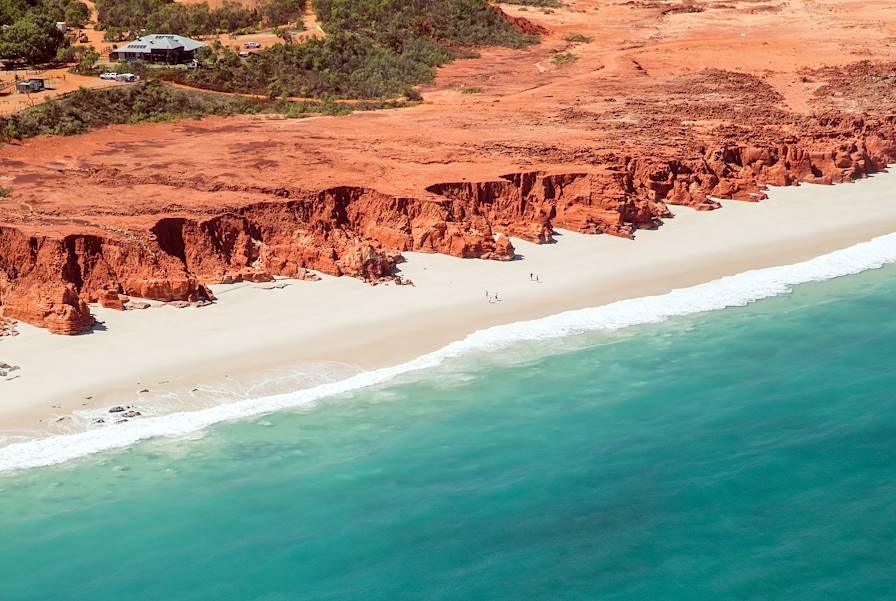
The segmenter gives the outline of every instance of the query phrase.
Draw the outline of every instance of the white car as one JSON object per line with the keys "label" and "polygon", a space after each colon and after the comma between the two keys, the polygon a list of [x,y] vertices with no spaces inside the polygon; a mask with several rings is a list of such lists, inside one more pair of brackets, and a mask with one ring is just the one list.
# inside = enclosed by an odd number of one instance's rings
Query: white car
{"label": "white car", "polygon": [[114,72],[105,72],[99,75],[100,78],[106,80],[114,80],[117,78],[118,74]]}
{"label": "white car", "polygon": [[244,44],[244,47],[248,49],[256,49],[261,48],[261,44],[259,42],[253,41],[249,41]]}

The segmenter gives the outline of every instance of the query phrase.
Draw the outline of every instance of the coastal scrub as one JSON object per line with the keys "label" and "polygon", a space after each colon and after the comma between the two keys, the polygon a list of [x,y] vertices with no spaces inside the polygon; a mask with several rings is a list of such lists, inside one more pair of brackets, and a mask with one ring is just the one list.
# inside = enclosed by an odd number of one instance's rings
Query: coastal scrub
{"label": "coastal scrub", "polygon": [[392,98],[405,94],[415,85],[432,81],[436,68],[456,58],[469,55],[469,48],[490,45],[520,48],[537,41],[537,36],[521,32],[485,0],[400,1],[396,0],[317,0],[314,5],[326,35],[301,42],[277,44],[245,58],[226,48],[215,48],[203,68],[189,72],[170,70],[163,77],[216,91],[261,93],[276,96],[318,97],[328,94],[344,98]]}

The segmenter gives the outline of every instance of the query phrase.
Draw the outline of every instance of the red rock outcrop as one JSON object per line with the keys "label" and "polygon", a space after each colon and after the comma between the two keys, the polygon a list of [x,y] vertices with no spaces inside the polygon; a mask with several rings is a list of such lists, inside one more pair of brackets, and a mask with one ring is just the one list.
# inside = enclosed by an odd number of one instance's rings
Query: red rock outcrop
{"label": "red rock outcrop", "polygon": [[[391,279],[404,250],[441,253],[464,258],[511,260],[515,253],[509,235],[540,243],[552,242],[554,227],[589,233],[632,237],[638,228],[657,228],[670,213],[666,203],[710,209],[720,206],[714,197],[755,201],[765,198],[764,187],[809,182],[831,184],[867,176],[896,160],[896,118],[871,123],[833,119],[825,125],[854,135],[838,142],[797,140],[776,145],[726,144],[689,157],[605,157],[605,166],[588,172],[552,174],[533,171],[506,175],[493,181],[436,183],[425,188],[430,198],[400,198],[363,188],[337,187],[316,193],[287,189],[278,200],[251,204],[209,216],[162,217],[146,230],[117,235],[88,233],[61,237],[27,235],[13,226],[0,227],[0,301],[4,315],[68,335],[88,330],[95,323],[85,302],[98,302],[113,309],[124,309],[119,293],[161,301],[207,301],[215,298],[206,285],[239,281],[268,282],[274,275],[305,278],[309,268],[333,275],[347,275],[371,281]],[[93,176],[127,181],[127,174],[105,172]]]}
{"label": "red rock outcrop", "polygon": [[[791,140],[774,145],[734,142],[699,150],[692,156],[605,156],[602,167],[576,173],[520,172],[481,182],[449,182],[427,186],[428,198],[394,197],[368,188],[338,187],[315,193],[297,189],[274,193],[277,199],[233,208],[216,214],[162,217],[146,230],[133,229],[119,234],[91,232],[62,236],[27,234],[15,227],[0,226],[0,301],[4,315],[66,334],[83,332],[95,323],[85,302],[100,302],[105,306],[123,310],[120,294],[162,301],[212,301],[208,284],[240,281],[265,282],[276,276],[307,277],[307,269],[376,281],[392,278],[404,251],[438,252],[464,258],[511,260],[515,254],[509,235],[540,243],[552,242],[555,227],[587,233],[632,237],[638,228],[657,228],[670,213],[666,203],[706,209],[718,208],[716,197],[755,201],[765,198],[764,187],[808,182],[829,184],[852,180],[880,170],[896,159],[896,117],[870,121],[834,116],[823,123],[827,129],[838,132],[835,143],[828,139]],[[107,171],[89,175],[127,184],[128,174]],[[167,185],[189,187],[205,184],[168,179]]]}
{"label": "red rock outcrop", "polygon": [[32,280],[16,286],[4,297],[3,304],[4,316],[42,327],[56,334],[77,334],[88,330],[96,323],[86,303],[80,298],[74,285],[70,283],[44,282],[37,284]]}
{"label": "red rock outcrop", "polygon": [[[800,182],[833,183],[852,180],[877,171],[896,158],[896,131],[891,120],[869,129],[855,122],[857,134],[851,142],[826,147],[802,141],[771,146],[727,144],[690,158],[626,157],[591,172],[556,174],[529,172],[510,174],[493,181],[442,183],[425,188],[431,198],[399,198],[362,188],[338,187],[314,193],[291,189],[282,200],[248,205],[208,217],[163,217],[146,231],[117,236],[89,234],[60,237],[27,235],[13,227],[0,227],[0,300],[5,315],[65,334],[80,333],[94,324],[85,300],[124,310],[118,293],[162,301],[206,301],[214,298],[206,285],[241,281],[268,282],[276,275],[305,278],[309,269],[373,281],[391,279],[404,251],[435,252],[465,258],[509,260],[515,256],[509,235],[540,243],[552,242],[555,227],[587,233],[632,237],[638,228],[655,228],[670,214],[666,202],[710,210],[719,206],[713,198],[762,199],[766,185],[789,185]],[[111,177],[127,181],[127,175],[118,172]]]}
{"label": "red rock outcrop", "polygon": [[[162,301],[194,301],[214,299],[206,284],[238,281],[269,282],[274,276],[307,277],[307,269],[377,281],[392,278],[403,251],[437,252],[464,258],[510,260],[516,255],[507,235],[516,235],[538,242],[551,242],[554,223],[582,231],[630,236],[637,227],[655,227],[668,212],[661,201],[631,197],[624,188],[624,173],[548,175],[533,172],[506,176],[496,181],[435,185],[428,188],[431,198],[396,198],[369,189],[338,187],[315,193],[290,191],[295,198],[250,205],[208,217],[163,217],[145,232],[133,231],[118,236],[88,233],[61,237],[27,235],[13,227],[0,227],[0,264],[6,293],[2,301],[5,314],[62,333],[76,333],[93,326],[85,301],[123,310],[119,294]],[[125,174],[114,174],[120,182]]]}
{"label": "red rock outcrop", "polygon": [[720,206],[714,198],[758,201],[767,197],[765,191],[768,186],[789,186],[801,183],[834,184],[852,181],[886,169],[887,164],[896,161],[896,117],[868,126],[863,121],[838,123],[838,129],[855,132],[851,138],[836,144],[826,140],[803,140],[771,146],[733,143],[702,151],[701,155],[688,159],[653,157],[625,158],[626,192],[647,199],[662,200],[668,204],[689,206],[709,211]]}
{"label": "red rock outcrop", "polygon": [[125,310],[124,304],[121,299],[119,294],[114,290],[104,290],[99,296],[99,302],[102,307],[121,311]]}
{"label": "red rock outcrop", "polygon": [[499,7],[495,5],[491,5],[491,8],[520,32],[533,35],[542,35],[548,33],[548,29],[524,17],[518,16],[510,16]]}

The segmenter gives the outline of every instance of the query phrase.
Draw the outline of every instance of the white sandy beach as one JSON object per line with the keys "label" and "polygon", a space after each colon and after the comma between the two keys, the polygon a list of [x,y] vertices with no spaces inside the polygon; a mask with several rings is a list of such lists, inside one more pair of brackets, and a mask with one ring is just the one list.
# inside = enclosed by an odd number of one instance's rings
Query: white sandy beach
{"label": "white sandy beach", "polygon": [[[401,274],[414,280],[415,286],[371,286],[355,279],[325,277],[321,282],[278,281],[286,287],[258,284],[214,287],[219,302],[203,309],[162,307],[123,312],[94,308],[95,314],[106,328],[78,337],[57,336],[21,323],[19,336],[0,340],[0,360],[21,368],[0,381],[0,435],[8,442],[52,432],[73,431],[90,422],[80,414],[118,404],[132,405],[147,415],[231,400],[261,391],[269,394],[411,359],[486,327],[663,292],[754,269],[794,263],[896,231],[896,172],[852,184],[776,189],[762,203],[725,202],[722,210],[704,213],[673,206],[676,216],[657,231],[639,231],[636,241],[563,232],[556,244],[541,246],[513,240],[521,260],[505,263],[409,253]],[[498,295],[501,302],[489,303],[485,293]],[[537,274],[540,282],[530,281],[529,273]]]}

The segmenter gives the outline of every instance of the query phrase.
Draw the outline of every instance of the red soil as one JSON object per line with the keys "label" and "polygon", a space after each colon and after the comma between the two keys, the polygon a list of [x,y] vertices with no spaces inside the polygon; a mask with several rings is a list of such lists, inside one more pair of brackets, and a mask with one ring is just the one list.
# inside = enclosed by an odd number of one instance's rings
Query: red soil
{"label": "red soil", "polygon": [[[162,300],[199,300],[210,296],[204,285],[248,274],[303,275],[305,268],[375,280],[390,275],[403,250],[421,250],[471,258],[511,259],[513,246],[496,232],[548,243],[554,227],[632,237],[638,228],[659,226],[668,215],[667,203],[714,209],[717,197],[760,201],[766,184],[839,183],[882,169],[896,158],[896,64],[891,63],[896,35],[896,7],[889,2],[789,0],[748,1],[578,0],[551,13],[505,6],[510,16],[526,18],[548,31],[540,45],[521,51],[489,48],[480,59],[459,61],[443,69],[435,85],[423,90],[426,102],[415,108],[314,119],[238,118],[111,128],[75,138],[46,138],[0,149],[0,185],[15,192],[0,200],[0,300],[5,314],[65,334],[91,327],[88,303],[119,293]],[[579,60],[558,66],[552,59],[559,53],[573,53]],[[573,32],[592,38],[587,44],[564,41]]]}

